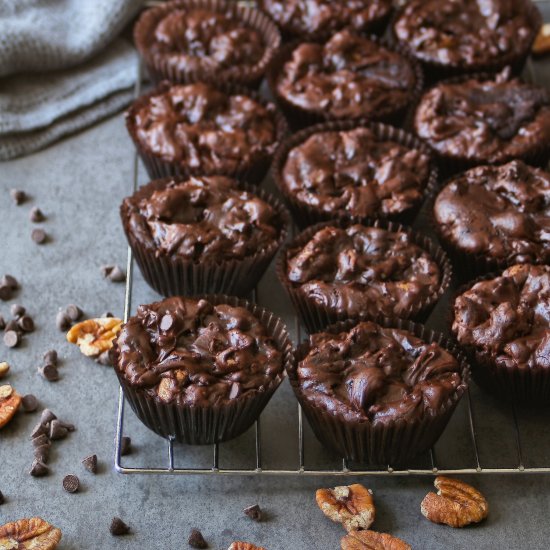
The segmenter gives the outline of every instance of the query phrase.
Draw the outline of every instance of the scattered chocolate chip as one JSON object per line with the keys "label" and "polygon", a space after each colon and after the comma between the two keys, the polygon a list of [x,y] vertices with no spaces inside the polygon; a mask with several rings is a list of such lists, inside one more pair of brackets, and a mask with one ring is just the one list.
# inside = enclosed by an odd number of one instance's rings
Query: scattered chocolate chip
{"label": "scattered chocolate chip", "polygon": [[6,324],[6,322],[3,316],[0,315],[0,330],[3,330],[5,328]]}
{"label": "scattered chocolate chip", "polygon": [[75,304],[71,304],[66,307],[64,311],[71,321],[77,321],[82,317],[83,313],[81,309],[76,305]]}
{"label": "scattered chocolate chip", "polygon": [[46,352],[43,357],[45,365],[46,364],[50,364],[57,365],[58,357],[57,351],[52,349]]}
{"label": "scattered chocolate chip", "polygon": [[3,493],[0,490],[0,505],[4,504],[5,500]]}
{"label": "scattered chocolate chip", "polygon": [[65,428],[70,432],[74,432],[75,431],[75,427],[73,424],[69,423],[63,421],[58,419],[57,421],[59,424],[61,426]]}
{"label": "scattered chocolate chip", "polygon": [[104,278],[107,278],[110,274],[114,268],[114,265],[101,265],[100,268],[100,270]]}
{"label": "scattered chocolate chip", "polygon": [[30,212],[29,217],[31,221],[32,222],[37,223],[41,222],[45,220],[45,217],[42,211],[37,207],[33,207]]}
{"label": "scattered chocolate chip", "polygon": [[13,304],[10,309],[11,314],[15,317],[18,318],[24,315],[26,311],[25,307],[19,304]]}
{"label": "scattered chocolate chip", "polygon": [[257,504],[247,507],[243,510],[244,514],[248,516],[250,518],[255,521],[261,521],[262,517],[262,512],[260,506]]}
{"label": "scattered chocolate chip", "polygon": [[12,290],[16,290],[19,288],[19,284],[16,278],[11,275],[7,274],[0,279],[0,286],[6,286],[12,289]]}
{"label": "scattered chocolate chip", "polygon": [[44,434],[48,434],[49,430],[43,422],[38,423],[40,424],[35,425],[35,426],[31,432],[30,436],[33,440]]}
{"label": "scattered chocolate chip", "polygon": [[41,424],[44,425],[48,424],[52,421],[57,419],[57,416],[51,411],[52,410],[45,408],[41,414]]}
{"label": "scattered chocolate chip", "polygon": [[10,286],[4,285],[0,285],[0,300],[7,301],[11,299],[13,295],[13,290]]}
{"label": "scattered chocolate chip", "polygon": [[18,346],[20,342],[20,337],[18,333],[14,330],[8,330],[4,333],[3,340],[5,345],[9,348],[14,348]]}
{"label": "scattered chocolate chip", "polygon": [[59,371],[55,365],[49,364],[39,368],[38,369],[39,374],[45,379],[50,382],[53,382],[59,380]]}
{"label": "scattered chocolate chip", "polygon": [[16,189],[10,189],[10,196],[17,206],[18,205],[22,204],[27,198],[27,197],[26,193],[22,190]]}
{"label": "scattered chocolate chip", "polygon": [[37,436],[32,439],[32,443],[35,448],[37,448],[44,445],[48,446],[51,444],[49,438],[46,434],[47,433],[41,433],[41,434]]}
{"label": "scattered chocolate chip", "polygon": [[110,272],[108,276],[111,282],[124,282],[126,279],[126,272],[117,265],[116,264]]}
{"label": "scattered chocolate chip", "polygon": [[62,482],[62,487],[63,485],[64,490],[70,493],[76,493],[79,488],[79,480],[77,476],[73,474],[70,474],[65,476]]}
{"label": "scattered chocolate chip", "polygon": [[20,317],[17,323],[21,330],[28,333],[34,331],[35,327],[34,321],[31,317],[27,315],[22,315],[24,316]]}
{"label": "scattered chocolate chip", "polygon": [[35,412],[38,407],[38,402],[37,398],[33,395],[32,394],[28,394],[24,396],[23,397],[21,403],[24,411],[27,412]]}
{"label": "scattered chocolate chip", "polygon": [[209,547],[203,536],[201,532],[197,529],[192,529],[190,533],[188,541],[189,545],[193,548],[200,549],[205,549]]}
{"label": "scattered chocolate chip", "polygon": [[63,311],[59,311],[56,316],[56,324],[57,328],[61,331],[66,331],[70,328],[71,324],[71,321],[67,314]]}
{"label": "scattered chocolate chip", "polygon": [[111,366],[112,362],[110,352],[111,351],[107,350],[98,355],[97,362],[102,365],[107,366]]}
{"label": "scattered chocolate chip", "polygon": [[10,320],[6,325],[4,329],[4,332],[11,331],[19,332],[20,329],[16,321],[14,320]]}
{"label": "scattered chocolate chip", "polygon": [[32,240],[37,244],[41,245],[45,243],[47,241],[48,237],[45,231],[41,229],[33,229],[31,236]]}
{"label": "scattered chocolate chip", "polygon": [[49,473],[49,469],[44,463],[39,460],[35,459],[32,464],[31,468],[29,472],[31,476],[36,477],[41,477],[46,475]]}
{"label": "scattered chocolate chip", "polygon": [[34,448],[34,458],[40,462],[44,463],[44,464],[48,463],[51,444],[47,443],[49,444],[42,445]]}
{"label": "scattered chocolate chip", "polygon": [[10,367],[8,363],[6,362],[0,362],[0,379],[6,376],[8,373],[10,369]]}
{"label": "scattered chocolate chip", "polygon": [[69,431],[65,426],[63,426],[61,422],[57,420],[52,420],[50,427],[49,438],[53,441],[63,439],[66,437]]}
{"label": "scattered chocolate chip", "polygon": [[110,531],[113,536],[120,536],[128,534],[130,530],[129,526],[123,522],[120,518],[114,517],[111,523],[110,527]]}
{"label": "scattered chocolate chip", "polygon": [[123,436],[121,440],[121,451],[120,449],[121,456],[129,455],[132,451],[132,445],[131,438],[128,436]]}
{"label": "scattered chocolate chip", "polygon": [[82,463],[85,469],[89,472],[93,474],[97,474],[97,455],[94,454],[87,457],[82,460]]}
{"label": "scattered chocolate chip", "polygon": [[108,311],[101,314],[101,318],[110,318],[114,317],[113,313],[112,313],[109,311]]}

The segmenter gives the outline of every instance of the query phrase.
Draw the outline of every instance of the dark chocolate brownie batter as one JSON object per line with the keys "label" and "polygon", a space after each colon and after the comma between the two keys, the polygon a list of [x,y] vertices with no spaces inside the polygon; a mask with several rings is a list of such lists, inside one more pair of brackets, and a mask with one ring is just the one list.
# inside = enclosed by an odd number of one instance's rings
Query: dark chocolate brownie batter
{"label": "dark chocolate brownie batter", "polygon": [[357,128],[349,131],[316,133],[290,151],[283,170],[282,180],[288,192],[299,201],[331,214],[346,213],[355,216],[389,215],[401,213],[418,204],[422,199],[430,170],[430,158],[419,150],[409,148],[394,141],[380,139],[369,128]]}
{"label": "dark chocolate brownie batter", "polygon": [[242,94],[228,95],[207,84],[198,83],[189,85],[175,85],[152,96],[129,114],[135,118],[136,138],[144,150],[167,161],[180,164],[187,170],[200,170],[210,173],[223,171],[227,173],[275,151],[277,137],[274,112],[275,108],[271,103],[267,108],[251,98]]}
{"label": "dark chocolate brownie batter", "polygon": [[319,230],[303,248],[289,250],[287,257],[287,275],[290,282],[304,295],[318,305],[351,315],[367,313],[373,316],[380,314],[386,315],[405,314],[437,291],[440,280],[440,268],[426,251],[414,244],[406,233],[391,232],[384,229],[354,225],[346,229],[328,226]]}
{"label": "dark chocolate brownie batter", "polygon": [[198,261],[215,261],[239,259],[265,249],[279,238],[282,223],[276,211],[266,202],[251,193],[236,189],[234,180],[220,176],[184,179],[160,180],[146,186],[147,193],[141,191],[123,201],[122,214],[127,221],[129,230],[144,246],[153,248],[158,253]]}
{"label": "dark chocolate brownie batter", "polygon": [[290,34],[298,36],[306,34],[329,33],[345,27],[351,27],[359,31],[365,31],[389,15],[392,5],[391,0],[348,0],[344,1],[326,0],[260,0],[259,4],[283,30]]}
{"label": "dark chocolate brownie batter", "polygon": [[498,366],[514,369],[550,368],[550,266],[512,265],[500,277],[479,282],[456,299],[454,306],[454,320],[452,328],[460,344],[473,347],[477,352]]}
{"label": "dark chocolate brownie batter", "polygon": [[153,398],[161,402],[192,406],[219,405],[231,400],[263,391],[273,380],[282,375],[283,363],[282,355],[257,318],[245,308],[222,305],[214,306],[207,301],[180,297],[173,297],[148,305],[139,306],[136,316],[130,318],[123,327],[116,341],[117,355],[116,367],[132,387],[142,389]]}
{"label": "dark chocolate brownie batter", "polygon": [[361,322],[349,332],[337,334],[321,333],[310,336],[309,353],[299,364],[297,374],[300,391],[309,402],[349,421],[371,421],[374,425],[390,423],[401,420],[408,421],[418,420],[426,415],[439,412],[463,382],[458,361],[447,351],[435,343],[428,344],[407,331],[383,327],[371,322]]}
{"label": "dark chocolate brownie batter", "polygon": [[441,238],[453,247],[467,253],[483,255],[506,263],[550,261],[550,173],[526,165],[520,161],[513,161],[500,167],[484,166],[477,167],[453,178],[438,195],[434,207],[434,214]]}
{"label": "dark chocolate brownie batter", "polygon": [[550,140],[550,94],[544,88],[515,79],[507,80],[508,72],[503,72],[493,80],[480,81],[472,79],[459,83],[440,83],[424,95],[416,111],[414,124],[416,133],[442,155],[458,158],[464,158],[475,162],[500,163],[537,151]]}
{"label": "dark chocolate brownie batter", "polygon": [[420,60],[453,66],[473,66],[487,64],[505,55],[525,52],[529,48],[534,32],[526,12],[526,2],[521,0],[411,0],[401,12],[394,25],[394,32],[398,40],[408,46]]}
{"label": "dark chocolate brownie batter", "polygon": [[182,7],[174,9],[160,18],[153,29],[145,46],[149,48],[150,53],[167,59],[170,65],[186,71],[203,70],[201,69],[218,70],[238,66],[253,66],[262,58],[265,48],[261,36],[256,30],[246,27],[243,22],[232,19],[223,14],[199,9],[188,10]]}
{"label": "dark chocolate brownie batter", "polygon": [[277,93],[287,101],[300,109],[320,114],[328,114],[336,118],[354,118],[375,115],[382,110],[398,110],[406,105],[411,97],[411,93],[416,83],[416,77],[410,61],[403,56],[387,49],[366,38],[344,30],[334,35],[326,44],[306,43],[300,45],[293,51],[291,59],[286,62],[277,81]]}

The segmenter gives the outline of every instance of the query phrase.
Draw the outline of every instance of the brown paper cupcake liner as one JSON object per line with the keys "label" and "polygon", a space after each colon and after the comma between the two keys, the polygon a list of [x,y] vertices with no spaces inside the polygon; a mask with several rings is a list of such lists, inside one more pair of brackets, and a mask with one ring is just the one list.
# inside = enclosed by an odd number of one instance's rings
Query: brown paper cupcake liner
{"label": "brown paper cupcake liner", "polygon": [[129,108],[126,114],[126,124],[127,130],[145,167],[151,179],[173,176],[200,176],[221,175],[234,178],[245,183],[260,184],[269,170],[275,148],[283,139],[287,133],[288,129],[284,116],[269,102],[263,99],[256,93],[246,88],[230,84],[216,85],[217,89],[227,94],[241,94],[250,97],[265,107],[272,113],[276,131],[276,140],[272,147],[272,151],[256,156],[248,162],[243,161],[231,171],[221,169],[209,170],[184,166],[181,162],[166,160],[146,149],[142,146],[137,137],[137,129],[135,123],[135,116],[138,110],[147,104],[152,96],[167,91],[172,85],[168,82],[163,82],[150,92],[139,97]]}
{"label": "brown paper cupcake liner", "polygon": [[531,36],[527,46],[523,51],[506,54],[490,62],[471,64],[461,63],[453,65],[424,60],[417,56],[412,48],[406,43],[399,40],[395,34],[394,26],[404,10],[406,5],[394,13],[388,26],[391,43],[402,47],[421,63],[427,84],[432,84],[436,82],[457,76],[483,72],[497,73],[509,65],[514,75],[519,75],[522,71],[526,61],[531,52],[532,45],[543,22],[541,14],[537,7],[531,1],[524,2],[526,11],[531,24]]}
{"label": "brown paper cupcake liner", "polygon": [[[267,69],[266,79],[272,94],[281,110],[285,115],[290,126],[294,129],[301,129],[314,124],[341,119],[322,109],[315,112],[310,110],[302,109],[298,107],[279,94],[277,84],[278,78],[281,74],[285,63],[291,58],[292,53],[297,46],[305,42],[304,40],[297,40],[280,48]],[[391,45],[386,41],[375,36],[368,36],[369,39],[383,47],[400,54],[410,62],[415,74],[415,87],[410,91],[408,100],[402,104],[378,110],[376,114],[369,116],[362,115],[357,118],[383,122],[400,126],[410,107],[414,104],[421,95],[424,87],[424,77],[420,64],[401,47]],[[321,43],[327,40],[315,40],[315,42]]]}
{"label": "brown paper cupcake liner", "polygon": [[[185,84],[198,81],[218,83],[233,83],[254,88],[259,87],[268,66],[281,43],[281,36],[277,27],[264,13],[259,10],[243,6],[237,2],[225,0],[178,0],[153,7],[144,12],[134,27],[134,41],[152,80],[157,83],[163,80]],[[239,20],[247,27],[254,29],[262,36],[265,46],[265,53],[257,64],[247,67],[237,66],[215,70],[205,67],[193,70],[175,66],[169,62],[167,55],[152,53],[148,44],[150,36],[154,31],[155,26],[161,18],[175,9],[181,8],[191,10],[205,10],[211,12],[227,14],[231,19]]]}
{"label": "brown paper cupcake liner", "polygon": [[[523,405],[538,407],[543,406],[550,406],[550,368],[536,367],[527,369],[509,368],[498,365],[494,362],[475,346],[458,343],[457,344],[465,354],[471,366],[472,378],[482,390],[501,400]],[[493,279],[502,275],[502,269],[497,272],[484,274],[469,282],[460,286],[453,295],[447,320],[449,333],[455,338],[452,326],[454,319],[454,305],[457,298],[465,292],[473,287],[476,283]]]}
{"label": "brown paper cupcake liner", "polygon": [[[272,176],[279,190],[284,197],[296,223],[303,229],[309,225],[333,219],[340,219],[352,221],[356,223],[367,223],[374,218],[383,218],[388,219],[409,225],[413,223],[422,206],[425,199],[435,193],[438,188],[438,172],[431,149],[422,141],[413,135],[402,130],[382,123],[376,123],[359,120],[349,120],[345,121],[333,121],[320,124],[304,129],[288,138],[280,144],[275,154],[271,169]],[[420,150],[430,158],[430,164],[431,168],[425,185],[422,200],[412,207],[400,213],[390,214],[376,213],[371,216],[358,216],[342,210],[330,213],[322,209],[298,200],[293,194],[289,192],[284,182],[283,172],[286,161],[290,151],[304,142],[313,135],[318,133],[336,131],[349,131],[360,127],[370,128],[380,140],[391,140],[412,149]]]}
{"label": "brown paper cupcake liner", "polygon": [[[288,280],[286,267],[287,263],[287,255],[290,250],[301,248],[312,238],[315,233],[324,227],[331,226],[345,228],[352,224],[352,222],[340,220],[320,223],[316,225],[309,227],[282,248],[276,262],[276,273],[306,329],[310,334],[323,330],[326,326],[352,318],[357,316],[325,306],[319,304],[306,296]],[[405,232],[411,237],[411,241],[429,253],[431,257],[438,265],[441,275],[440,283],[436,291],[428,297],[406,311],[400,312],[399,317],[419,321],[425,321],[443,294],[450,285],[452,277],[452,266],[445,253],[434,241],[423,235],[397,223],[381,220],[377,220],[365,226],[381,228],[393,232]],[[365,312],[362,317],[367,318],[369,313]]]}
{"label": "brown paper cupcake liner", "polygon": [[[201,445],[217,443],[238,437],[252,426],[259,416],[284,378],[284,370],[262,391],[233,400],[224,404],[205,406],[190,406],[173,403],[163,403],[146,394],[144,390],[132,387],[116,367],[118,360],[118,352],[116,342],[113,348],[115,369],[125,397],[136,415],[143,424],[162,437],[174,439],[181,443]],[[282,321],[272,313],[248,301],[224,295],[208,295],[203,297],[215,305],[222,304],[244,307],[257,317],[276,343],[283,356],[283,365],[285,370],[292,370],[294,359],[293,347],[286,327]]]}
{"label": "brown paper cupcake liner", "polygon": [[[347,421],[339,416],[311,403],[302,392],[297,376],[298,363],[303,359],[309,348],[307,342],[296,350],[296,359],[288,373],[290,383],[309,423],[315,435],[324,446],[350,461],[375,465],[406,466],[418,455],[430,449],[439,439],[462,396],[467,389],[469,380],[469,366],[465,357],[452,341],[441,334],[429,330],[423,325],[400,319],[381,318],[376,321],[384,327],[389,327],[407,330],[427,343],[435,342],[448,351],[459,361],[461,368],[462,382],[452,397],[442,405],[437,414],[428,414],[419,420],[401,420],[385,423],[373,424],[369,421]],[[349,320],[329,326],[325,332],[336,333],[348,331],[359,321]]]}
{"label": "brown paper cupcake liner", "polygon": [[[270,194],[260,189],[242,183],[239,188],[254,194],[272,206],[276,212],[280,221],[280,233],[278,239],[264,249],[244,258],[221,261],[195,261],[159,253],[152,244],[147,246],[135,237],[129,226],[129,220],[126,204],[121,205],[121,219],[126,236],[141,272],[148,285],[163,296],[182,295],[192,295],[210,293],[247,295],[260,280],[279,248],[285,240],[290,222],[290,215],[281,202]],[[149,196],[153,191],[163,188],[173,178],[165,178],[153,181],[139,189],[134,195],[140,198]]]}

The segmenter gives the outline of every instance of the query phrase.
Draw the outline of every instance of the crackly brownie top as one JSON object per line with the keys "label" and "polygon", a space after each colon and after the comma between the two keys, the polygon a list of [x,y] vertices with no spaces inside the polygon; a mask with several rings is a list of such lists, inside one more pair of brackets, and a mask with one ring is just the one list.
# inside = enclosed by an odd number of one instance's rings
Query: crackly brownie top
{"label": "crackly brownie top", "polygon": [[139,307],[136,315],[125,324],[115,342],[117,361],[116,367],[132,387],[143,389],[149,395],[159,401],[166,403],[174,402],[180,405],[218,405],[237,398],[263,391],[276,379],[282,375],[283,357],[276,344],[256,317],[245,308],[226,305],[214,305],[207,301],[181,297],[171,297],[159,302]]}
{"label": "crackly brownie top", "polygon": [[241,66],[252,66],[259,62],[266,50],[260,33],[244,23],[225,14],[201,9],[187,9],[183,7],[175,7],[167,13],[159,10],[159,16],[147,35],[146,46],[151,54],[160,56],[172,66],[188,71],[207,69],[212,71]]}
{"label": "crackly brownie top", "polygon": [[123,209],[131,233],[146,247],[151,247],[160,254],[181,257],[194,261],[209,260],[216,261],[238,259],[264,250],[275,242],[280,236],[282,221],[272,206],[252,193],[237,189],[235,180],[220,176],[197,178],[156,180],[132,196],[125,199]]}
{"label": "crackly brownie top", "polygon": [[388,316],[407,313],[413,308],[420,305],[437,291],[441,278],[440,269],[428,252],[412,242],[411,237],[406,233],[359,225],[353,225],[345,229],[329,226],[321,229],[314,234],[305,246],[292,249],[287,252],[287,276],[290,282],[310,300],[319,305],[350,314],[368,313],[372,315],[382,314]]}
{"label": "crackly brownie top", "polygon": [[425,61],[454,66],[461,65],[471,66],[486,64],[508,54],[522,53],[529,48],[534,31],[527,13],[526,3],[522,0],[413,0],[404,7],[394,26],[394,32],[398,39],[409,47],[417,57]]}
{"label": "crackly brownie top", "polygon": [[392,5],[391,0],[348,0],[344,1],[324,0],[260,0],[260,7],[266,11],[281,28],[291,34],[299,36],[304,34],[329,33],[345,27],[351,27],[359,31],[368,30],[374,24],[385,18],[390,12]]}
{"label": "crackly brownie top", "polygon": [[472,347],[499,366],[518,369],[550,368],[550,267],[545,265],[518,264],[506,269],[501,276],[476,283],[456,299],[454,306],[454,321],[452,327],[459,343]]}
{"label": "crackly brownie top", "polygon": [[392,51],[366,38],[345,30],[335,34],[326,44],[304,43],[296,47],[291,57],[285,64],[277,80],[277,91],[286,100],[295,106],[307,111],[323,114],[327,113],[336,118],[356,118],[369,115],[376,116],[380,111],[399,110],[409,102],[416,80],[413,68],[409,60],[400,54]]}
{"label": "crackly brownie top", "polygon": [[468,253],[479,254],[510,263],[525,262],[550,261],[550,174],[539,169],[531,167],[520,161],[513,161],[503,166],[480,166],[454,177],[439,194],[434,205],[434,213],[441,236],[454,247]]}
{"label": "crackly brownie top", "polygon": [[391,328],[384,328],[372,322],[361,322],[350,331],[338,334],[320,333],[310,336],[307,356],[298,364],[297,377],[301,393],[313,404],[349,421],[370,421],[374,424],[384,424],[400,420],[411,421],[418,420],[426,415],[439,412],[463,383],[460,364],[451,354],[436,343],[428,343],[416,337],[408,331]]}
{"label": "crackly brownie top", "polygon": [[349,131],[318,132],[289,152],[283,171],[282,178],[288,192],[299,201],[331,214],[346,213],[355,216],[387,215],[401,213],[418,204],[422,199],[430,169],[430,158],[419,150],[408,147],[394,141],[377,137],[370,128],[357,128]]}
{"label": "crackly brownie top", "polygon": [[481,80],[471,79],[458,83],[441,83],[426,93],[421,100],[415,115],[415,132],[441,154],[480,162],[499,163],[538,150],[541,144],[550,140],[550,94],[544,88],[515,79],[507,80],[508,74],[505,70],[493,80]]}
{"label": "crackly brownie top", "polygon": [[230,172],[274,151],[277,139],[274,107],[271,103],[266,107],[250,97],[242,94],[228,95],[205,83],[197,83],[188,85],[174,85],[166,89],[162,89],[144,101],[138,100],[134,109],[129,110],[135,126],[135,136],[143,150],[167,161],[180,164],[187,170],[201,170],[209,173]]}

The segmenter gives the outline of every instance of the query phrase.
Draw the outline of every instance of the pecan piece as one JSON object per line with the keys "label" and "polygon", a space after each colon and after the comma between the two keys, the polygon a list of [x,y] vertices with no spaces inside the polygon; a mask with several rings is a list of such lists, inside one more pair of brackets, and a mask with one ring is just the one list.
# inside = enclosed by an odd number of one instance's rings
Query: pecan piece
{"label": "pecan piece", "polygon": [[0,428],[4,427],[14,416],[21,403],[21,396],[13,389],[11,385],[2,385],[0,388]]}
{"label": "pecan piece", "polygon": [[99,318],[95,319],[88,319],[73,326],[67,334],[67,340],[71,343],[76,344],[84,355],[91,357],[97,357],[103,353],[111,349],[113,341],[121,330],[122,322],[119,318]]}
{"label": "pecan piece", "polygon": [[375,509],[372,494],[370,490],[359,484],[353,484],[349,486],[339,486],[332,489],[319,489],[316,493],[316,500],[319,507],[324,514],[333,521],[341,523],[348,532],[353,531],[369,529],[375,518]]}
{"label": "pecan piece", "polygon": [[369,530],[359,531],[351,532],[341,539],[341,550],[412,550],[410,545],[400,539],[384,533],[380,533]]}
{"label": "pecan piece", "polygon": [[250,543],[241,541],[237,541],[232,543],[228,550],[266,550],[265,548],[256,546]]}
{"label": "pecan piece", "polygon": [[61,531],[42,519],[37,517],[27,519],[23,519],[6,524],[0,528],[0,549],[35,550],[52,550],[56,548],[61,539],[62,535]]}
{"label": "pecan piece", "polygon": [[432,522],[445,524],[454,527],[463,527],[471,523],[478,523],[488,516],[488,503],[481,493],[473,487],[459,480],[438,476],[433,483],[438,491],[436,495],[433,491],[428,493],[421,503],[421,513]]}

